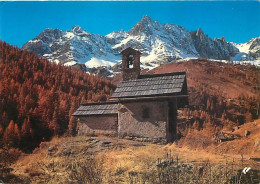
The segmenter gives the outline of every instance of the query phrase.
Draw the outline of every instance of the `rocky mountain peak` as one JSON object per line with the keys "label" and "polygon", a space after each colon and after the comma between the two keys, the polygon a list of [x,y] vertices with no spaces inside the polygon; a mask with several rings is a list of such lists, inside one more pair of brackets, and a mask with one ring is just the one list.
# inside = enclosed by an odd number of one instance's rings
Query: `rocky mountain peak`
{"label": "rocky mountain peak", "polygon": [[260,37],[255,38],[252,39],[247,43],[251,44],[249,48],[250,52],[248,53],[252,56],[250,57],[256,58],[260,58]]}
{"label": "rocky mountain peak", "polygon": [[141,22],[141,23],[146,24],[152,23],[153,22],[152,18],[146,15],[142,17]]}
{"label": "rocky mountain peak", "polygon": [[230,59],[230,58],[235,56],[239,51],[233,44],[226,42],[224,37],[222,37],[218,39],[216,38],[212,39],[205,34],[204,33],[201,28],[200,28],[195,31],[191,31],[190,33],[193,40],[194,45],[197,51],[201,57],[203,57],[211,59]]}
{"label": "rocky mountain peak", "polygon": [[83,28],[77,25],[77,26],[72,27],[71,32],[78,33],[82,33],[84,31]]}
{"label": "rocky mountain peak", "polygon": [[204,33],[202,29],[200,28],[199,27],[196,31],[196,36],[204,35]]}
{"label": "rocky mountain peak", "polygon": [[41,40],[46,43],[52,42],[53,41],[63,36],[63,31],[62,31],[58,29],[54,29],[48,28],[46,29],[35,38],[34,37],[33,41],[37,40]]}
{"label": "rocky mountain peak", "polygon": [[32,40],[28,41],[27,43],[22,46],[22,49],[25,49],[29,51],[30,52],[36,53],[40,56],[43,56],[44,54],[48,54],[52,52],[52,51],[49,46],[52,43],[60,38],[64,35],[64,32],[58,29],[55,29],[47,28],[36,37]]}
{"label": "rocky mountain peak", "polygon": [[128,33],[131,35],[135,36],[144,34],[145,35],[152,35],[155,29],[156,30],[157,30],[161,28],[162,26],[159,22],[155,21],[154,21],[148,16],[144,16],[141,21],[136,24]]}
{"label": "rocky mountain peak", "polygon": [[222,42],[226,42],[225,37],[221,37],[220,39]]}
{"label": "rocky mountain peak", "polygon": [[204,41],[203,40],[208,38],[207,35],[206,36],[201,28],[199,28],[195,31],[190,31],[191,36],[193,40],[198,40],[199,39],[200,41]]}
{"label": "rocky mountain peak", "polygon": [[254,38],[249,41],[250,44],[251,42],[251,45],[249,49],[251,49],[251,50],[255,48],[256,47],[260,47],[260,37],[256,37],[258,38]]}

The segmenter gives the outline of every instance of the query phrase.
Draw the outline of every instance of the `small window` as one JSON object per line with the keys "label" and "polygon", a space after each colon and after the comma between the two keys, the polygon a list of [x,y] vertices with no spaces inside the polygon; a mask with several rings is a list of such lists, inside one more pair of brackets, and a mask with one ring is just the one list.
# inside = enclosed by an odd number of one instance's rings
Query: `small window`
{"label": "small window", "polygon": [[142,111],[142,115],[143,119],[148,119],[150,116],[150,109],[148,107],[144,107]]}
{"label": "small window", "polygon": [[134,56],[133,55],[129,55],[128,58],[127,65],[128,63],[128,68],[133,68],[134,62]]}

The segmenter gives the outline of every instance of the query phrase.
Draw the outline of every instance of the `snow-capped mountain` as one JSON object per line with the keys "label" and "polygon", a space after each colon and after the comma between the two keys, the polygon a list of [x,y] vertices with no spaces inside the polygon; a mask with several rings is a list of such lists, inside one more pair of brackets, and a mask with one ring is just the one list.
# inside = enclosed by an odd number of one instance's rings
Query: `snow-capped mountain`
{"label": "snow-capped mountain", "polygon": [[213,40],[203,33],[203,32],[200,28],[196,31],[191,31],[190,33],[193,40],[194,45],[196,49],[200,56],[200,57],[204,57],[210,59],[218,59],[222,60],[225,59],[229,59],[237,54],[239,51],[233,44],[226,42],[224,37],[217,39],[216,38]]}
{"label": "snow-capped mountain", "polygon": [[25,49],[29,51],[30,52],[36,53],[40,56],[42,56],[45,54],[52,54],[53,52],[52,48],[51,50],[52,43],[61,38],[64,34],[64,32],[60,30],[56,29],[46,29],[41,33],[38,36],[32,40],[28,41],[27,43],[22,46],[22,49]]}
{"label": "snow-capped mountain", "polygon": [[105,37],[101,35],[96,34],[92,34],[84,30],[78,26],[74,26],[71,31],[62,32],[62,31],[56,29],[54,30],[48,29],[44,30],[41,34],[32,40],[23,45],[21,49],[26,49],[48,59],[57,63],[62,63],[69,66],[75,65],[77,63],[85,63],[86,66],[93,67],[105,65],[112,65],[118,62],[120,58],[107,42]]}
{"label": "snow-capped mountain", "polygon": [[[243,59],[242,56],[246,54],[248,58],[255,59],[260,58],[260,37],[252,39],[247,43],[243,44],[228,43],[222,38],[213,40],[209,37],[200,29],[190,32],[183,27],[171,24],[165,24],[163,25],[147,16],[144,16],[140,22],[139,22],[128,32],[124,30],[113,32],[105,36],[90,33],[78,26],[74,26],[70,31],[63,31],[56,29],[46,29],[35,38],[27,42],[22,48],[35,53],[52,61],[58,63],[62,63],[69,66],[75,66],[83,63],[87,68],[91,68],[101,66],[106,66],[109,70],[121,60],[120,51],[128,47],[138,49],[142,54],[141,58],[142,66],[150,68],[157,66],[162,63],[169,62],[179,59],[205,57],[211,59],[219,59],[223,60],[230,59]],[[115,66],[117,70],[121,67]]]}
{"label": "snow-capped mountain", "polygon": [[172,61],[179,58],[194,57],[199,57],[198,53],[194,47],[190,34],[187,30],[180,26],[172,25],[167,24],[163,25],[156,21],[152,21],[151,17],[144,16],[142,20],[135,25],[130,31],[126,32],[122,31],[118,32],[113,32],[107,35],[108,42],[112,44],[113,49],[119,52],[125,48],[130,47],[137,49],[142,53],[142,62],[145,63],[162,63]]}
{"label": "snow-capped mountain", "polygon": [[241,44],[232,43],[235,47],[239,49],[239,53],[232,58],[230,59],[235,60],[260,60],[260,37],[256,38],[253,38],[249,41],[245,43]]}

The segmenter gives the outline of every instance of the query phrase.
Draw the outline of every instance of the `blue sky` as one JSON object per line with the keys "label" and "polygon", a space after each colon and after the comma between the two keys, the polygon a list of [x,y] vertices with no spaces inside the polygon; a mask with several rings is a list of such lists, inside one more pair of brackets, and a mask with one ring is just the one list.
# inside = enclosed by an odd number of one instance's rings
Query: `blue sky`
{"label": "blue sky", "polygon": [[123,30],[128,31],[145,15],[147,15],[163,24],[165,23],[181,25],[188,30],[195,30],[200,27],[207,34],[212,38],[224,36],[227,41],[231,41],[239,43],[243,43],[254,37],[260,37],[260,1],[196,1],[198,2],[190,1],[164,1],[160,2],[156,1],[152,2],[142,1],[115,1],[111,2],[103,1],[99,2],[65,1],[54,2],[48,1],[46,2],[0,2],[0,39],[16,46],[20,47],[26,42],[34,38],[46,28],[57,28],[63,30],[69,30],[75,25],[79,25],[89,32],[105,35],[113,31]]}

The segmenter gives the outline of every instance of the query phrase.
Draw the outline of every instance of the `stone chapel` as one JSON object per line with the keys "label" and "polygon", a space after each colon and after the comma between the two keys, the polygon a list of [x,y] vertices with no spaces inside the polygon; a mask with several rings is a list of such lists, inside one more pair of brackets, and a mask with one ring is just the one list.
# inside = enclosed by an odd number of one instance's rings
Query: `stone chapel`
{"label": "stone chapel", "polygon": [[173,142],[177,137],[177,109],[188,105],[188,96],[186,74],[185,72],[178,72],[161,74],[147,75],[141,75],[140,72],[140,52],[131,48],[127,48],[121,52],[122,56],[122,67],[123,81],[120,82],[108,102],[102,103],[92,103],[82,104],[72,115],[78,118],[78,134],[84,134],[88,135],[101,134],[142,141],[161,143]]}

